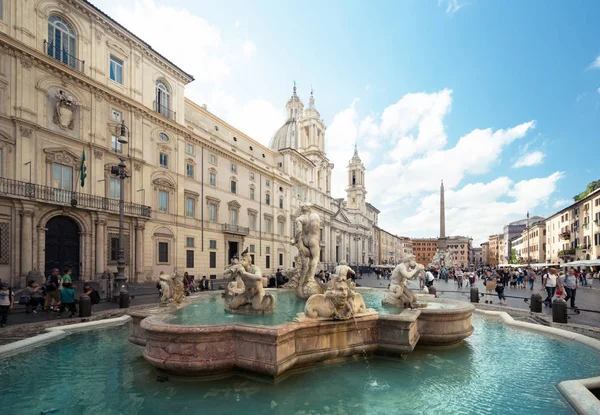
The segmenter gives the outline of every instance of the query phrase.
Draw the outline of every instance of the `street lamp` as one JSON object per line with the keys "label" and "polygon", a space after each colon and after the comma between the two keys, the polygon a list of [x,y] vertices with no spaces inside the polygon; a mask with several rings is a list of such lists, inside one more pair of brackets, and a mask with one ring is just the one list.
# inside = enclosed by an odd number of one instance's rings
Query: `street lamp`
{"label": "street lamp", "polygon": [[[126,170],[126,165],[123,158],[119,158],[119,165],[111,167],[111,175],[116,176],[119,180],[120,186],[119,209],[119,240],[117,256],[117,275],[115,278],[115,284],[119,289],[113,291],[112,297],[113,301],[119,301],[122,308],[128,307],[128,293],[125,285],[127,278],[124,273],[125,267],[124,234],[124,201],[125,197],[124,180],[129,177]],[[128,144],[129,131],[123,120],[120,125],[120,134],[118,140],[120,144]]]}

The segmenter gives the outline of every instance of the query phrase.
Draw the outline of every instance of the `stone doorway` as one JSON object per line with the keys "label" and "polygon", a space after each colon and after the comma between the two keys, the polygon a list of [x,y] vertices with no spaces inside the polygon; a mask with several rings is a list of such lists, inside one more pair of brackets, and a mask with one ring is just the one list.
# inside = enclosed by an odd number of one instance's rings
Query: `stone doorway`
{"label": "stone doorway", "polygon": [[80,230],[78,224],[71,218],[67,216],[57,216],[50,219],[46,224],[47,230],[45,244],[45,275],[49,274],[53,268],[58,268],[62,273],[64,268],[68,267],[72,269],[72,276],[73,280],[80,280]]}

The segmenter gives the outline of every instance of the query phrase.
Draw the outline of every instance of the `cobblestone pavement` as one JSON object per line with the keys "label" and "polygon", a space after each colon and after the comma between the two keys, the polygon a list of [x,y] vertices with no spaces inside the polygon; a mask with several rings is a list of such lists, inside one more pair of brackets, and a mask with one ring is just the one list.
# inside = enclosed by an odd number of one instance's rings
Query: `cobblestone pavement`
{"label": "cobblestone pavement", "polygon": [[[589,287],[578,287],[576,297],[576,306],[582,309],[599,311],[596,313],[583,311],[578,315],[574,314],[573,310],[568,310],[570,323],[581,324],[596,327],[600,327],[600,281],[594,280],[595,288]],[[537,280],[533,290],[525,289],[506,288],[505,293],[507,297],[512,296],[521,298],[507,298],[508,307],[524,309],[529,309],[529,303],[526,303],[523,298],[529,299],[533,293],[540,293],[545,300],[546,296],[546,292],[542,290],[540,281]],[[434,284],[440,298],[448,298],[466,301],[470,301],[470,287],[465,282],[462,289],[458,289],[458,284],[454,281],[445,282],[437,279]],[[381,288],[383,289],[387,288],[389,281],[382,279],[378,280],[375,274],[363,275],[362,280],[358,278],[357,283],[365,287]],[[481,281],[477,281],[475,284],[481,294],[486,292]],[[409,281],[409,287],[414,290],[418,290],[418,281]],[[549,307],[543,306],[543,313],[551,316],[552,311]],[[493,304],[498,304],[498,298],[496,294],[492,298]],[[480,302],[484,302],[487,298],[482,298]]]}

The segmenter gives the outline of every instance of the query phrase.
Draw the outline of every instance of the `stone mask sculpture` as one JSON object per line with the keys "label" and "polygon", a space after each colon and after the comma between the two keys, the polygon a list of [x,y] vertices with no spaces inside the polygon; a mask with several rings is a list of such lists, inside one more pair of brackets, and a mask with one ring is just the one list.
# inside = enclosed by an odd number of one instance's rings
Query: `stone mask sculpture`
{"label": "stone mask sculpture", "polygon": [[407,286],[408,280],[416,277],[424,272],[424,266],[415,262],[415,255],[407,255],[402,258],[400,262],[395,268],[392,273],[391,281],[387,292],[382,301],[383,304],[391,305],[404,308],[413,308],[416,302],[416,297],[412,291]]}
{"label": "stone mask sculpture", "polygon": [[300,299],[307,300],[311,295],[323,293],[323,288],[316,282],[315,277],[320,255],[319,235],[320,225],[320,216],[312,211],[312,205],[308,203],[302,205],[297,215],[296,224],[296,233],[291,241],[297,248],[299,253],[296,259],[296,267],[297,271],[295,276],[287,287],[296,288],[296,296]]}
{"label": "stone mask sculpture", "polygon": [[262,272],[258,266],[252,264],[252,260],[247,248],[241,253],[239,261],[234,259],[226,271],[226,273],[231,281],[228,285],[225,293],[226,307],[226,311],[234,313],[247,314],[268,313],[273,312],[276,303],[275,296],[264,292]]}

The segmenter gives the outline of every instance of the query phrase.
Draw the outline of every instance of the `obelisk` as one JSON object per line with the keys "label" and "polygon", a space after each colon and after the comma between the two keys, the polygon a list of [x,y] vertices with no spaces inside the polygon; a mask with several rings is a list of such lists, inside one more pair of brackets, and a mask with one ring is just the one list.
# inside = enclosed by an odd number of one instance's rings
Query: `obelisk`
{"label": "obelisk", "polygon": [[438,242],[438,250],[446,250],[447,246],[446,236],[445,231],[445,211],[444,188],[443,181],[442,179],[440,190],[440,234]]}

